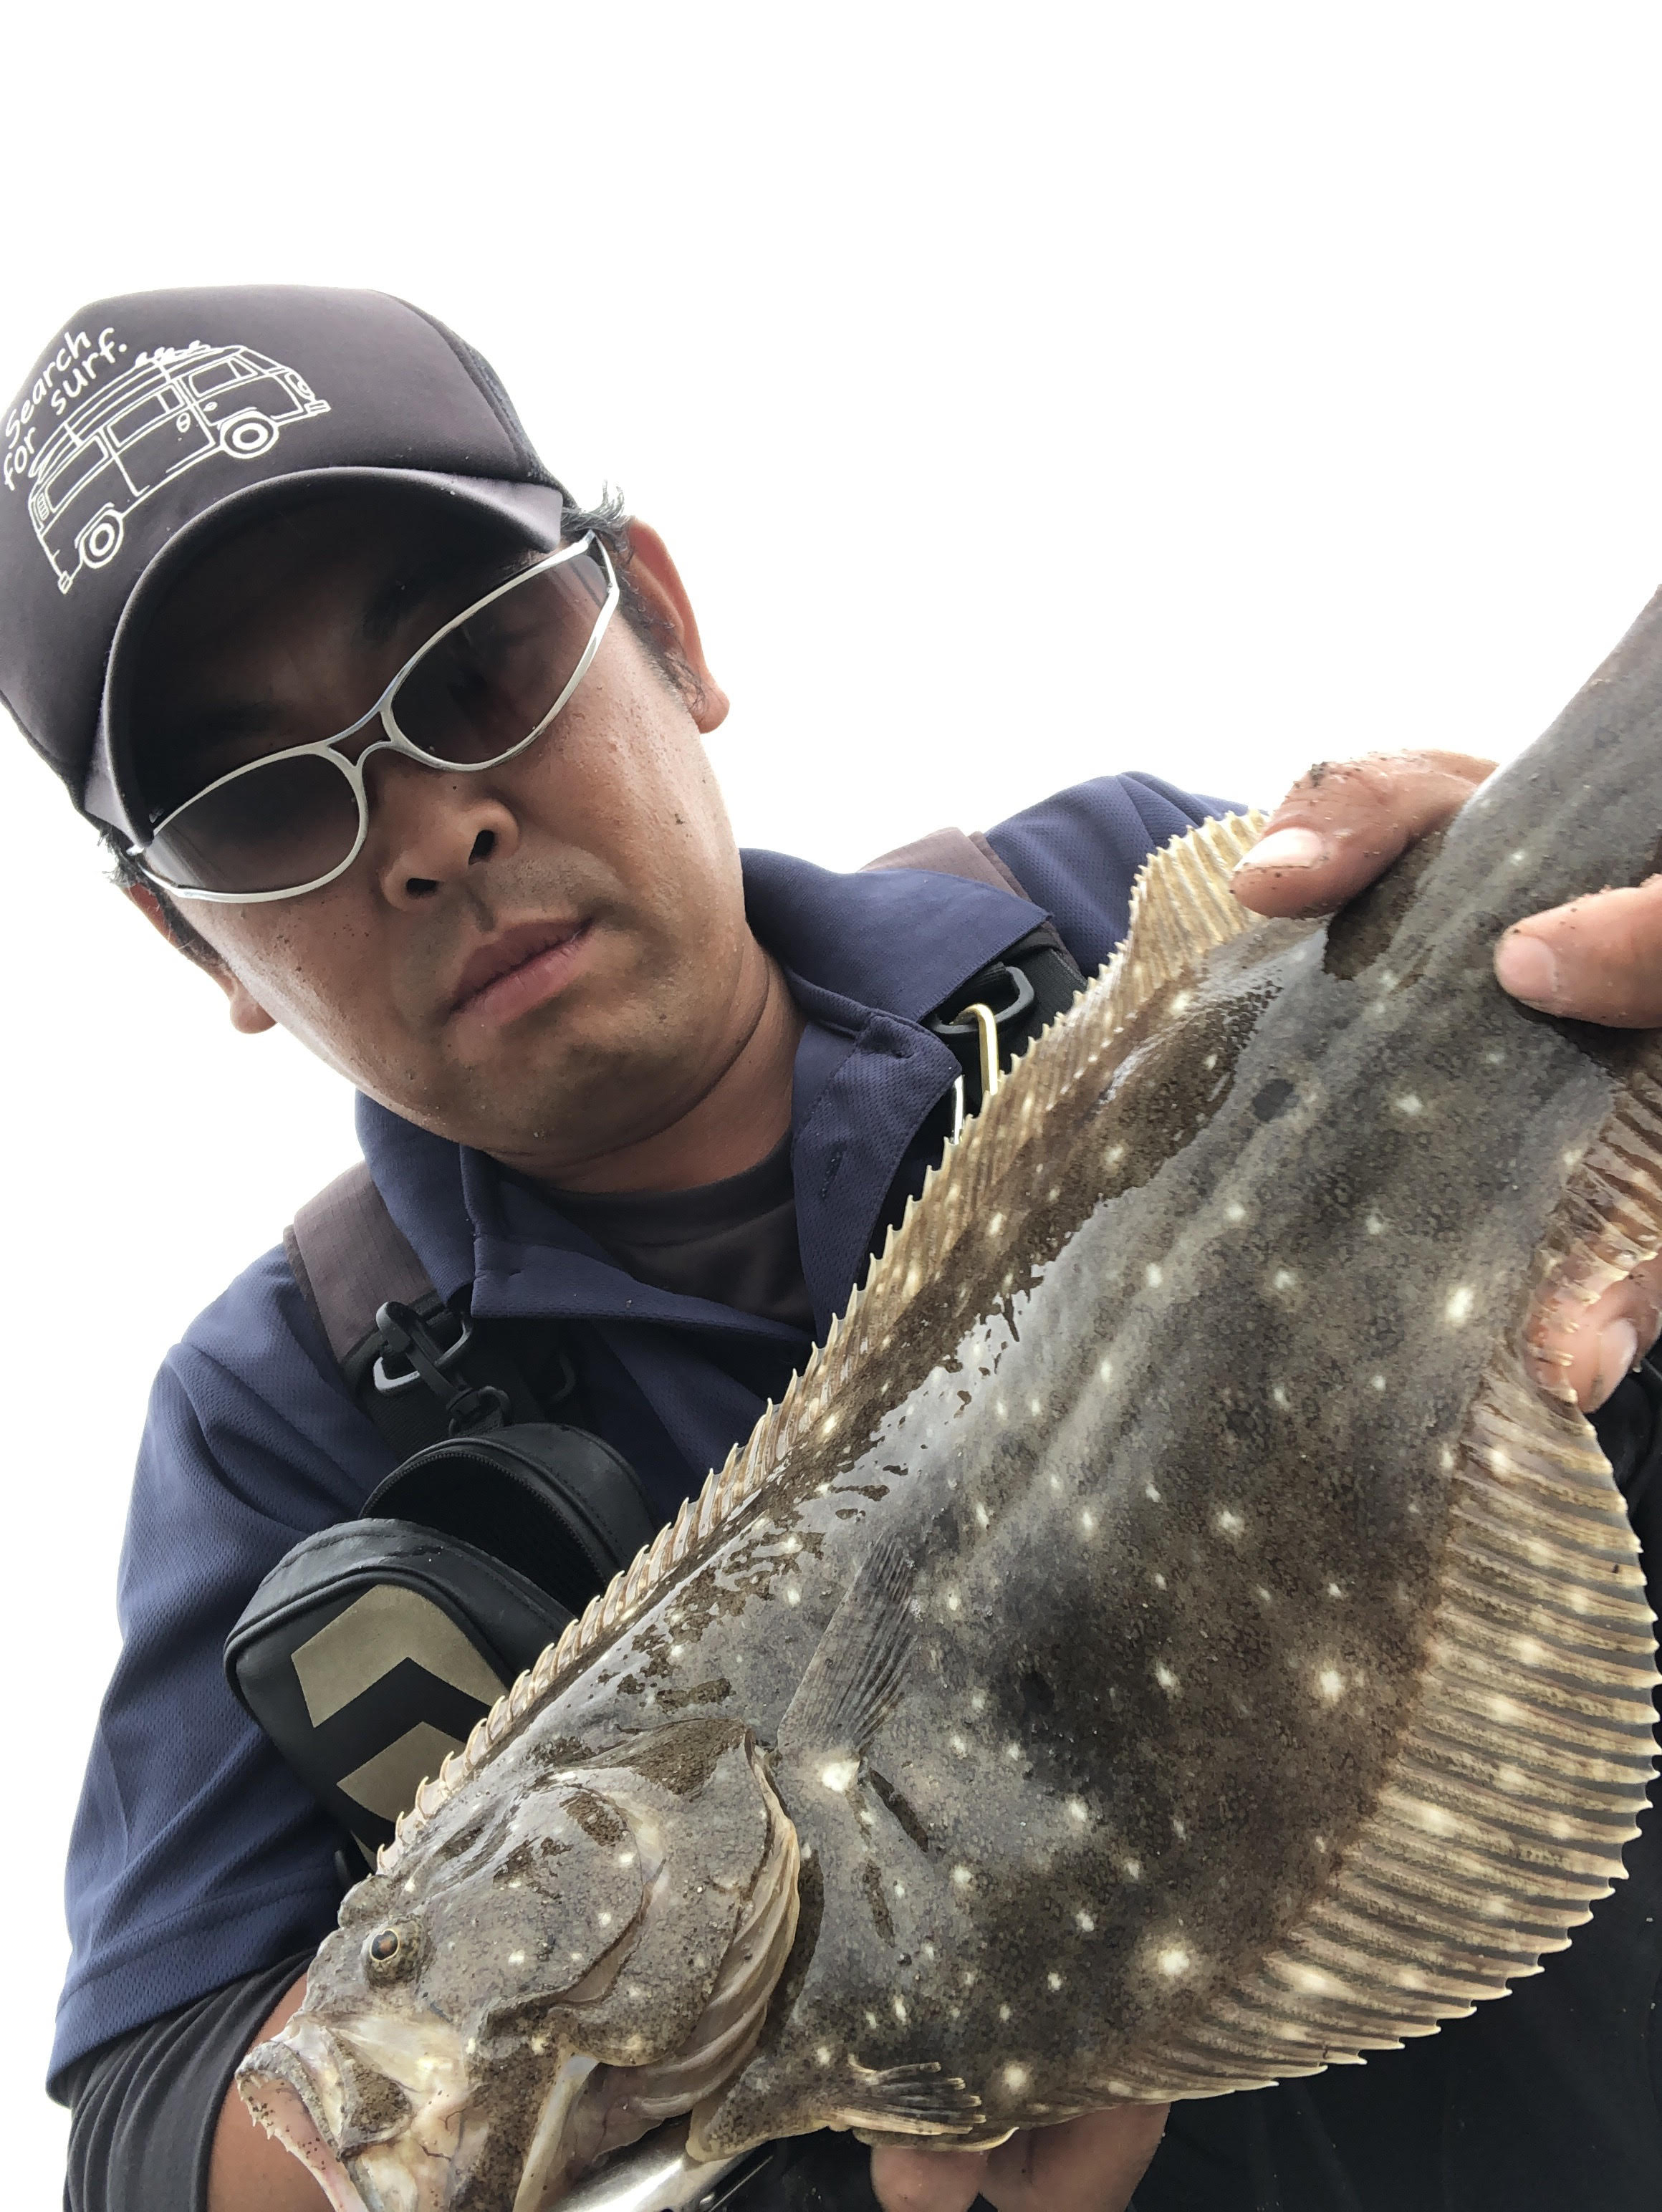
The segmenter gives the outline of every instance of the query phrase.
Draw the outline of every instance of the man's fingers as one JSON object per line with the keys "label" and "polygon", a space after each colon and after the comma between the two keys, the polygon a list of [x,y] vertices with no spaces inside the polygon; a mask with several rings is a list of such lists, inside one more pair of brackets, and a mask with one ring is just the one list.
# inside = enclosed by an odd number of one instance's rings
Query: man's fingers
{"label": "man's fingers", "polygon": [[1562,1293],[1549,1300],[1532,1322],[1529,1334],[1531,1362],[1537,1381],[1549,1387],[1568,1385],[1583,1412],[1590,1413],[1604,1403],[1636,1360],[1653,1347],[1662,1323],[1662,1259],[1644,1263],[1586,1305]]}
{"label": "man's fingers", "polygon": [[1636,888],[1606,890],[1528,917],[1504,934],[1495,951],[1497,980],[1514,996],[1547,1012],[1616,1027],[1642,1028],[1662,1026],[1662,877],[1653,877]]}
{"label": "man's fingers", "polygon": [[916,2150],[884,2145],[873,2150],[871,2166],[872,2188],[885,2212],[966,2212],[982,2190],[988,2164],[985,2153]]}
{"label": "man's fingers", "polygon": [[1300,779],[1268,820],[1263,838],[1235,871],[1233,888],[1244,904],[1266,916],[1300,916],[1337,908],[1373,880],[1411,842],[1452,817],[1494,765],[1475,757],[1438,751],[1370,756],[1356,761],[1318,764]]}
{"label": "man's fingers", "polygon": [[997,2212],[1123,2212],[1159,2144],[1168,2111],[1164,2105],[1128,2105],[1088,2114],[1057,2125],[1023,2130],[990,2154],[979,2191]]}

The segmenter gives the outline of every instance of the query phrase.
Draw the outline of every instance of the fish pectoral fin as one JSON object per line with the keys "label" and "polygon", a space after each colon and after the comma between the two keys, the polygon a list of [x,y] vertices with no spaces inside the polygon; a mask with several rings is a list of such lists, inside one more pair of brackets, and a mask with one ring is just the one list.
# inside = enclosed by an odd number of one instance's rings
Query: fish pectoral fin
{"label": "fish pectoral fin", "polygon": [[890,1534],[880,1540],[861,1565],[834,1613],[780,1724],[777,1746],[783,1753],[849,1752],[861,1757],[898,1698],[916,1631],[910,1605],[916,1569],[899,1540]]}
{"label": "fish pectoral fin", "polygon": [[848,2094],[831,2124],[855,2130],[862,2140],[965,2135],[985,2127],[981,2100],[960,2077],[946,2075],[938,2063],[928,2062],[880,2069],[868,2069],[850,2057]]}

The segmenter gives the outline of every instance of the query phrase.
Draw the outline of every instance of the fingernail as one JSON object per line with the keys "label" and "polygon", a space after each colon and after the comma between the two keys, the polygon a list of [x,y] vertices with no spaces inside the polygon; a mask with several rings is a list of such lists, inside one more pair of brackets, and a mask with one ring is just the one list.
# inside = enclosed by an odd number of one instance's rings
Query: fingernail
{"label": "fingernail", "polygon": [[1330,856],[1328,840],[1307,828],[1295,827],[1275,831],[1263,838],[1238,865],[1237,872],[1250,868],[1307,868],[1319,864]]}
{"label": "fingernail", "polygon": [[1550,947],[1538,937],[1513,930],[1501,938],[1494,958],[1497,979],[1507,992],[1529,1004],[1549,1009],[1557,1002],[1560,988],[1558,962]]}
{"label": "fingernail", "polygon": [[1612,1320],[1600,1331],[1598,1343],[1598,1386],[1607,1396],[1634,1366],[1639,1352],[1638,1332],[1633,1322],[1627,1320]]}

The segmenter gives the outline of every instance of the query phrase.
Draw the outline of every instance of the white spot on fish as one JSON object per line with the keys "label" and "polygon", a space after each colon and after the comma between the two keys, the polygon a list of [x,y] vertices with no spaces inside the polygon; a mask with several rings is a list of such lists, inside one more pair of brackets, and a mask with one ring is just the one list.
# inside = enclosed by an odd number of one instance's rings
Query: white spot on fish
{"label": "white spot on fish", "polygon": [[1113,1368],[1111,1359],[1105,1358],[1099,1362],[1099,1379],[1105,1384],[1111,1380]]}
{"label": "white spot on fish", "polygon": [[1173,1833],[1180,1840],[1186,1839],[1188,1833],[1186,1824],[1179,1816],[1173,1816],[1171,1824]]}
{"label": "white spot on fish", "polygon": [[1445,1304],[1445,1318],[1449,1327],[1461,1327],[1470,1317],[1475,1306],[1475,1292],[1470,1285],[1458,1285],[1449,1293]]}
{"label": "white spot on fish", "polygon": [[1082,1510],[1079,1516],[1079,1524],[1081,1533],[1088,1538],[1095,1534],[1097,1524],[1096,1516],[1089,1509]]}
{"label": "white spot on fish", "polygon": [[1160,1686],[1169,1694],[1174,1694],[1179,1690],[1178,1676],[1162,1661],[1155,1662],[1154,1671],[1155,1679]]}
{"label": "white spot on fish", "polygon": [[960,1757],[967,1755],[969,1747],[966,1740],[961,1734],[954,1733],[949,1736],[949,1744],[955,1754]]}
{"label": "white spot on fish", "polygon": [[636,1853],[630,1849],[617,1853],[617,1864],[626,1867],[631,1865],[635,1863]]}
{"label": "white spot on fish", "polygon": [[1337,1670],[1330,1667],[1319,1671],[1317,1679],[1317,1686],[1321,1697],[1327,1702],[1335,1703],[1342,1697],[1345,1688],[1344,1676]]}
{"label": "white spot on fish", "polygon": [[1286,1292],[1296,1287],[1298,1278],[1296,1272],[1283,1266],[1276,1269],[1272,1276],[1272,1287],[1279,1292]]}
{"label": "white spot on fish", "polygon": [[542,2056],[547,2050],[549,2039],[546,2034],[538,2033],[530,2037],[530,2048],[533,2055]]}
{"label": "white spot on fish", "polygon": [[526,1962],[526,1953],[522,1950],[516,1950],[507,1954],[506,1963],[510,1966],[523,1966]]}
{"label": "white spot on fish", "polygon": [[855,1781],[858,1771],[858,1760],[852,1759],[831,1760],[822,1770],[819,1779],[824,1787],[836,1794],[845,1794]]}
{"label": "white spot on fish", "polygon": [[1269,1606],[1274,1603],[1272,1593],[1264,1586],[1257,1586],[1253,1593],[1261,1603]]}
{"label": "white spot on fish", "polygon": [[1170,1978],[1179,1978],[1189,1972],[1190,1965],[1190,1954],[1185,1948],[1173,1945],[1162,1949],[1158,1954],[1157,1964],[1161,1972]]}
{"label": "white spot on fish", "polygon": [[989,1234],[995,1237],[1001,1234],[1004,1225],[1005,1217],[1001,1212],[993,1213],[988,1224]]}
{"label": "white spot on fish", "polygon": [[971,1871],[966,1865],[959,1864],[952,1868],[951,1879],[954,1888],[965,1890],[973,1885],[973,1876]]}
{"label": "white spot on fish", "polygon": [[1330,1599],[1342,1600],[1343,1596],[1342,1588],[1336,1582],[1330,1580],[1326,1586],[1326,1593]]}
{"label": "white spot on fish", "polygon": [[823,2045],[817,2046],[815,2054],[817,2062],[821,2067],[829,2066],[832,2061],[832,2054],[831,2047]]}
{"label": "white spot on fish", "polygon": [[1455,1453],[1449,1448],[1446,1446],[1440,1450],[1440,1465],[1444,1472],[1452,1473],[1454,1469],[1456,1463]]}
{"label": "white spot on fish", "polygon": [[1127,1147],[1123,1142],[1118,1142],[1110,1146],[1105,1157],[1106,1165],[1111,1169],[1118,1165],[1125,1157]]}
{"label": "white spot on fish", "polygon": [[1151,1262],[1145,1268],[1145,1282],[1149,1288],[1156,1288],[1160,1286],[1163,1279],[1162,1269],[1159,1264]]}
{"label": "white spot on fish", "polygon": [[603,1928],[611,1926],[613,1917],[612,1913],[607,1910],[602,1910],[596,1914],[597,1924]]}
{"label": "white spot on fish", "polygon": [[1152,1578],[1155,1587],[1163,1590],[1167,1587],[1166,1577],[1163,1573],[1156,1571]]}
{"label": "white spot on fish", "polygon": [[1288,1393],[1283,1386],[1277,1384],[1272,1388],[1271,1395],[1273,1402],[1281,1409],[1286,1410],[1289,1407],[1290,1401]]}
{"label": "white spot on fish", "polygon": [[1144,1496],[1150,1501],[1157,1504],[1162,1502],[1162,1494],[1155,1484],[1151,1481],[1144,1485]]}
{"label": "white spot on fish", "polygon": [[987,1702],[987,1693],[982,1690],[976,1690],[971,1693],[970,1702],[971,1710],[978,1714],[984,1711]]}
{"label": "white spot on fish", "polygon": [[904,1898],[906,1893],[904,1883],[897,1880],[892,1886],[895,1896]]}
{"label": "white spot on fish", "polygon": [[1239,1200],[1230,1200],[1225,1207],[1226,1217],[1231,1223],[1238,1223],[1246,1218],[1246,1208]]}
{"label": "white spot on fish", "polygon": [[984,1504],[977,1502],[974,1509],[975,1517],[978,1526],[983,1529],[989,1526],[990,1516]]}
{"label": "white spot on fish", "polygon": [[1052,1991],[1058,1991],[1063,1987],[1062,1976],[1053,1970],[1047,1973],[1047,1984]]}
{"label": "white spot on fish", "polygon": [[945,1601],[946,1607],[949,1613],[956,1613],[961,1609],[961,1600],[958,1592],[953,1591],[947,1593]]}
{"label": "white spot on fish", "polygon": [[414,1894],[417,1886],[416,1878],[412,1875],[406,1880],[403,1887],[405,1894]]}
{"label": "white spot on fish", "polygon": [[897,1995],[892,1999],[892,2007],[897,2021],[904,2025],[908,2018],[907,2009],[904,1999]]}
{"label": "white spot on fish", "polygon": [[1070,1818],[1082,1825],[1088,1819],[1088,1808],[1083,1801],[1076,1797],[1068,1800],[1066,1809]]}
{"label": "white spot on fish", "polygon": [[1185,1012],[1192,1002],[1193,994],[1188,990],[1184,990],[1176,994],[1170,1002],[1168,1011],[1169,1014],[1177,1015]]}
{"label": "white spot on fish", "polygon": [[1385,1225],[1382,1217],[1376,1212],[1370,1212],[1365,1218],[1364,1225],[1366,1231],[1372,1236],[1377,1236],[1382,1233]]}
{"label": "white spot on fish", "polygon": [[801,1602],[801,1594],[799,1587],[794,1583],[787,1585],[785,1595],[787,1605],[796,1606]]}
{"label": "white spot on fish", "polygon": [[1383,1393],[1386,1388],[1386,1377],[1381,1373],[1376,1373],[1370,1379],[1370,1385],[1377,1392]]}
{"label": "white spot on fish", "polygon": [[1410,1119],[1419,1116],[1424,1110],[1423,1103],[1417,1094],[1410,1092],[1399,1095],[1392,1103],[1396,1110]]}
{"label": "white spot on fish", "polygon": [[1215,1051],[1206,1055],[1202,1064],[1204,1068],[1209,1072],[1216,1067],[1219,1054]]}
{"label": "white spot on fish", "polygon": [[999,2006],[998,2015],[1001,2021],[1008,2023],[1012,2016],[1012,2009],[1007,2002]]}
{"label": "white spot on fish", "polygon": [[1000,1421],[1004,1421],[1008,1419],[1008,1407],[1006,1403],[1001,1398],[995,1401],[995,1413]]}
{"label": "white spot on fish", "polygon": [[1244,1517],[1238,1512],[1227,1508],[1219,1510],[1215,1517],[1215,1524],[1221,1534],[1231,1538],[1238,1536],[1245,1530]]}
{"label": "white spot on fish", "polygon": [[1013,1741],[1008,1743],[1005,1747],[1005,1757],[1013,1761],[1019,1761],[1023,1756],[1022,1748],[1020,1743]]}
{"label": "white spot on fish", "polygon": [[961,1985],[966,1990],[974,1987],[978,1978],[977,1971],[971,1969],[964,1969],[961,1974]]}
{"label": "white spot on fish", "polygon": [[1095,1922],[1093,1915],[1088,1911],[1081,1910],[1075,1913],[1075,1923],[1081,1933],[1088,1934],[1095,1932]]}
{"label": "white spot on fish", "polygon": [[1506,1054],[1502,1049],[1493,1048],[1484,1052],[1482,1057],[1485,1065],[1496,1067],[1503,1066],[1506,1060]]}
{"label": "white spot on fish", "polygon": [[1121,1863],[1121,1871],[1126,1880],[1132,1882],[1140,1881],[1141,1874],[1141,1861],[1135,1857],[1127,1857]]}
{"label": "white spot on fish", "polygon": [[867,2024],[869,2028],[875,2030],[879,2025],[876,2014],[872,2010],[866,2010],[864,2016]]}
{"label": "white spot on fish", "polygon": [[668,1656],[672,1662],[679,1660],[683,1655],[685,1648],[680,1643],[674,1643],[670,1645]]}

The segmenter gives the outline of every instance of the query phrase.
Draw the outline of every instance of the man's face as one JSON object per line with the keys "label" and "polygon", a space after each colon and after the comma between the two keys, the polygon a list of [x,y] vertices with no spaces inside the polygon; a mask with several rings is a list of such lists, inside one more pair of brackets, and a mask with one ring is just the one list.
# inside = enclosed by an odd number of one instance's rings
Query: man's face
{"label": "man's face", "polygon": [[[240,1027],[280,1024],[383,1104],[433,1132],[554,1175],[667,1127],[697,1103],[733,1056],[734,1024],[752,1020],[757,950],[746,926],[736,850],[700,738],[726,710],[713,686],[691,707],[622,620],[613,622],[578,690],[541,739],[498,768],[453,775],[382,751],[366,766],[371,807],[366,846],[346,874],[314,892],[269,904],[188,906],[189,920],[220,957]],[[164,803],[259,754],[328,736],[356,720],[432,631],[532,556],[484,535],[459,541],[455,522],[411,502],[335,501],[266,522],[215,551],[167,599],[147,641],[136,702],[140,752],[166,781]],[[682,634],[696,672],[703,665],[674,569],[655,539],[643,532],[633,574],[650,601]]]}

